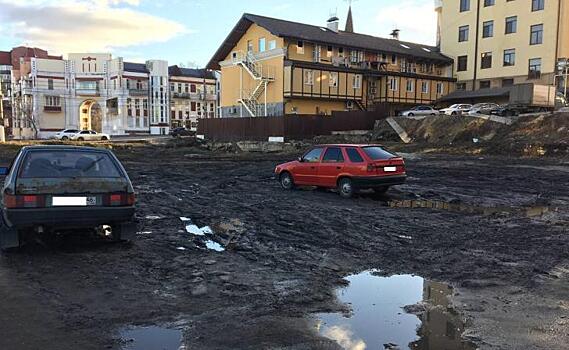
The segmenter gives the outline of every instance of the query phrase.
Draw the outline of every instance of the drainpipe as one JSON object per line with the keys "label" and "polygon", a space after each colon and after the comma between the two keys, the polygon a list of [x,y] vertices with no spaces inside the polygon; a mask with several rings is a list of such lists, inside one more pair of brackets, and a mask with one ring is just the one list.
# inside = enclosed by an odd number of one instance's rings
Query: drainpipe
{"label": "drainpipe", "polygon": [[476,15],[475,38],[474,67],[473,82],[472,91],[476,90],[476,84],[478,67],[479,47],[479,40],[480,18],[480,0],[477,0],[476,3],[477,8],[476,9]]}

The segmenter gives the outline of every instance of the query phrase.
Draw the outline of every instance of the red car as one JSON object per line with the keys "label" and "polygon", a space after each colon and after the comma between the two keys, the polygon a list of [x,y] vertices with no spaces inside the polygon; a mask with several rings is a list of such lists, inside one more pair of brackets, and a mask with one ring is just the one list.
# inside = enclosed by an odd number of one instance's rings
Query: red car
{"label": "red car", "polygon": [[380,194],[386,192],[390,186],[403,184],[406,179],[405,163],[402,158],[387,151],[382,146],[376,145],[340,145],[319,145],[312,148],[297,160],[279,165],[275,169],[276,176],[283,188],[287,190],[293,189],[296,185],[315,186],[326,188],[337,188],[341,196],[349,198],[359,189],[372,189]]}

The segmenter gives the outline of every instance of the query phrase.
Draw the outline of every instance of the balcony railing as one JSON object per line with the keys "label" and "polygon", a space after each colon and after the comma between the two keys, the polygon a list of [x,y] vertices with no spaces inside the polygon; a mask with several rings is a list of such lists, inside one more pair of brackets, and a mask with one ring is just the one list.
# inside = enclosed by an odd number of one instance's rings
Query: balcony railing
{"label": "balcony railing", "polygon": [[143,96],[148,95],[149,91],[148,88],[129,88],[128,91],[130,95],[137,96]]}
{"label": "balcony railing", "polygon": [[97,88],[76,88],[76,90],[75,90],[77,95],[94,96],[100,96],[100,90]]}
{"label": "balcony railing", "polygon": [[60,106],[44,106],[43,110],[46,112],[60,112],[62,111],[62,107]]}

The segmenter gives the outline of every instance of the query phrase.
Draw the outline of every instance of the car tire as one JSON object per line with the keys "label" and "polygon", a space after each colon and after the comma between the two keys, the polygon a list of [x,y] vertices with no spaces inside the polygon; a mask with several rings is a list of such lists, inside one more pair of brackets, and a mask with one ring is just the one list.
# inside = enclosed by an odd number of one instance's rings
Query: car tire
{"label": "car tire", "polygon": [[280,174],[279,178],[279,182],[281,186],[284,190],[293,190],[295,187],[294,181],[290,173],[288,172],[284,172]]}
{"label": "car tire", "polygon": [[77,137],[77,141],[84,141],[84,138],[83,137],[79,137],[78,139]]}
{"label": "car tire", "polygon": [[455,111],[454,110],[451,114],[451,116],[457,116],[457,112]]}
{"label": "car tire", "polygon": [[414,113],[408,113],[408,116],[412,117],[413,115],[414,117]]}
{"label": "car tire", "polygon": [[100,138],[102,139],[100,140],[104,141],[107,141],[108,139],[108,137],[104,136]]}
{"label": "car tire", "polygon": [[60,139],[64,141],[66,141],[70,139],[66,136],[64,136]]}
{"label": "car tire", "polygon": [[430,116],[436,116],[436,114],[435,113],[431,113]]}
{"label": "car tire", "polygon": [[355,192],[355,188],[353,184],[353,181],[349,178],[341,178],[338,183],[338,187],[337,188],[339,193],[341,197],[346,198],[352,198]]}

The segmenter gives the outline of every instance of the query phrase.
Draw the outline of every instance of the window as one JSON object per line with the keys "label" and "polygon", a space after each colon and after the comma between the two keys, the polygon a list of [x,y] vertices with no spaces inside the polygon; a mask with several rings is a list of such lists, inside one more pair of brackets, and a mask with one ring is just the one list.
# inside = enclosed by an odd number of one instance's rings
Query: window
{"label": "window", "polygon": [[[52,150],[48,151],[37,151],[29,152],[23,162],[20,177],[25,178],[100,178],[106,177],[120,178],[121,174],[111,157],[107,153],[98,151],[79,151]],[[88,130],[80,133],[83,134],[91,134]]]}
{"label": "window", "polygon": [[247,43],[247,50],[248,52],[252,52],[254,51],[253,42],[252,40],[248,40]]}
{"label": "window", "polygon": [[484,0],[484,7],[487,7],[495,5],[495,0]]}
{"label": "window", "polygon": [[277,48],[277,45],[276,40],[270,40],[269,43],[269,50],[273,50]]}
{"label": "window", "polygon": [[483,23],[483,38],[486,38],[493,37],[493,32],[494,24],[492,20],[491,21],[487,21]]}
{"label": "window", "polygon": [[502,82],[502,87],[506,87],[513,86],[514,84],[514,79],[510,78],[506,78],[508,79],[503,79]]}
{"label": "window", "polygon": [[457,61],[457,71],[467,71],[468,60],[468,56],[458,56]]}
{"label": "window", "polygon": [[514,66],[515,64],[515,60],[516,54],[515,49],[506,49],[508,50],[504,50],[504,60],[503,65],[506,66]]}
{"label": "window", "polygon": [[259,41],[259,52],[263,52],[266,51],[266,39],[264,38],[260,38]]}
{"label": "window", "polygon": [[544,6],[545,0],[532,0],[532,11],[537,11],[544,10]]}
{"label": "window", "polygon": [[312,70],[305,70],[304,73],[304,84],[307,85],[313,85],[314,83],[314,74]]}
{"label": "window", "polygon": [[444,92],[444,88],[443,83],[439,82],[438,81],[436,91],[438,95],[442,95]]}
{"label": "window", "polygon": [[191,84],[190,87],[190,92],[192,93],[196,93],[197,89],[195,84]]}
{"label": "window", "polygon": [[344,158],[342,154],[341,148],[337,147],[331,147],[326,150],[326,151],[323,158],[323,162],[326,163],[340,163],[344,162]]}
{"label": "window", "polygon": [[355,89],[359,89],[361,88],[361,84],[362,76],[357,74],[353,76],[353,88]]}
{"label": "window", "polygon": [[426,94],[430,93],[429,92],[429,82],[425,81],[424,80],[421,84],[421,93]]}
{"label": "window", "polygon": [[352,163],[360,163],[364,162],[364,160],[362,156],[360,154],[357,149],[353,148],[346,148],[346,152],[349,158]]}
{"label": "window", "polygon": [[541,58],[534,58],[529,60],[529,69],[528,78],[531,79],[539,79],[541,76]]}
{"label": "window", "polygon": [[539,24],[537,25],[533,25],[531,26],[530,39],[530,45],[535,45],[544,43],[543,42],[543,24]]}
{"label": "window", "polygon": [[323,150],[323,148],[314,148],[305,154],[302,159],[303,159],[304,162],[315,163],[319,162],[321,154],[322,154]]}
{"label": "window", "polygon": [[397,59],[396,55],[392,55],[391,58],[391,63],[394,65],[398,64],[397,63]]}
{"label": "window", "polygon": [[330,72],[330,75],[329,86],[332,87],[336,88],[338,85],[338,73],[336,72]]}
{"label": "window", "polygon": [[61,105],[59,96],[45,96],[45,106],[56,107],[60,107]]}
{"label": "window", "polygon": [[457,83],[456,85],[456,89],[460,91],[462,91],[466,90],[466,83]]}
{"label": "window", "polygon": [[510,16],[512,17],[507,17],[505,21],[505,34],[509,34],[516,33],[517,31],[517,16]]}
{"label": "window", "polygon": [[338,47],[338,53],[339,57],[344,57],[344,48],[340,47],[339,49]]}
{"label": "window", "polygon": [[470,11],[470,0],[460,0],[460,12]]}
{"label": "window", "polygon": [[392,91],[397,91],[398,89],[398,81],[397,79],[392,77],[393,78],[389,78],[389,89]]}
{"label": "window", "polygon": [[488,69],[492,67],[492,52],[486,52],[481,54],[481,69]]}
{"label": "window", "polygon": [[406,84],[406,91],[409,92],[413,92],[414,90],[414,81],[412,80],[407,79]]}
{"label": "window", "polygon": [[364,147],[362,148],[365,153],[373,160],[388,160],[396,157],[395,155],[387,151],[380,147],[376,146],[370,146],[368,147]]}
{"label": "window", "polygon": [[300,54],[304,54],[304,42],[302,41],[298,41],[297,44],[297,53]]}
{"label": "window", "polygon": [[360,51],[355,50],[351,50],[350,55],[350,62],[353,63],[357,63],[361,61],[360,58]]}
{"label": "window", "polygon": [[331,46],[327,46],[327,56],[328,58],[332,57],[333,53],[333,47]]}
{"label": "window", "polygon": [[464,42],[468,41],[469,37],[469,27],[470,26],[467,25],[459,27],[459,37],[458,41],[460,42]]}
{"label": "window", "polygon": [[480,88],[480,89],[484,89],[492,87],[491,86],[491,82],[488,80],[484,80],[479,82]]}

